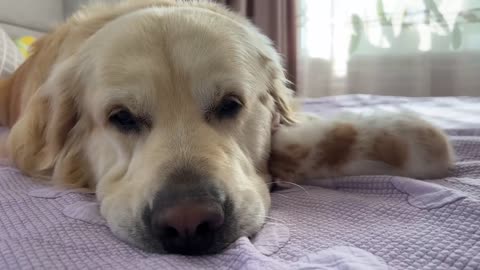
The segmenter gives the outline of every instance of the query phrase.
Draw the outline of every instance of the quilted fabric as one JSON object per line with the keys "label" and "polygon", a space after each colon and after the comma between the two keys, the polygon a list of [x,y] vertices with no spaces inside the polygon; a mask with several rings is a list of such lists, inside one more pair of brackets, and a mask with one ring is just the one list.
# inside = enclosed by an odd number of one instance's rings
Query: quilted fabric
{"label": "quilted fabric", "polygon": [[[433,119],[448,130],[458,155],[458,161],[449,178],[427,181],[388,176],[362,176],[312,180],[309,186],[288,189],[272,193],[273,205],[265,226],[259,234],[251,239],[240,238],[221,254],[198,257],[151,254],[125,244],[111,234],[98,212],[98,207],[93,194],[84,194],[77,190],[63,190],[22,176],[19,171],[5,164],[0,167],[0,269],[403,269],[480,269],[480,127],[477,123],[480,112],[480,98],[409,99],[365,96],[348,96],[307,101],[304,105],[305,110],[327,115],[337,110],[383,109],[400,110],[408,104],[410,110],[422,109],[424,117]],[[478,116],[467,123],[460,124],[469,119],[449,119],[447,114],[437,113],[442,109]],[[425,103],[430,105],[431,113],[426,112]]]}
{"label": "quilted fabric", "polygon": [[13,41],[10,38],[2,28],[0,28],[0,78],[5,77],[13,73],[18,66],[22,63],[24,59],[20,52]]}

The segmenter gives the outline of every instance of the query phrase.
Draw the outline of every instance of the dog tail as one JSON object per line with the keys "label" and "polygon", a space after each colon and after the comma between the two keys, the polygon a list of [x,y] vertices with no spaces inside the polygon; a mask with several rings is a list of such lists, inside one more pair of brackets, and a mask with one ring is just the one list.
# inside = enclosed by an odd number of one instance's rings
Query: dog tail
{"label": "dog tail", "polygon": [[287,181],[299,183],[306,180],[353,175],[390,175],[403,176],[421,179],[433,179],[442,178],[448,175],[449,170],[454,164],[455,156],[451,143],[444,132],[430,123],[411,113],[394,113],[382,112],[374,115],[348,114],[344,113],[338,116],[327,119],[312,117],[306,117],[293,126],[283,126],[276,130],[272,138],[272,150],[269,167],[270,171],[274,177]]}

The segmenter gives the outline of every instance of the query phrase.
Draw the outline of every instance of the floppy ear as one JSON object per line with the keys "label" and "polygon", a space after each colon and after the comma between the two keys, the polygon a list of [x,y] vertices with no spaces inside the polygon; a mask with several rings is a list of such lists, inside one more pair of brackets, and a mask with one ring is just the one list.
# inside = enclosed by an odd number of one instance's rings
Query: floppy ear
{"label": "floppy ear", "polygon": [[293,98],[291,92],[294,92],[289,88],[287,87],[285,83],[280,80],[274,79],[272,86],[269,90],[269,93],[272,97],[274,99],[276,112],[279,116],[280,124],[286,125],[290,125],[296,122],[293,116],[293,106],[292,108]]}
{"label": "floppy ear", "polygon": [[281,124],[286,125],[290,125],[296,122],[293,116],[294,112],[293,103],[294,103],[293,92],[287,85],[289,83],[285,76],[279,57],[274,58],[270,58],[263,56],[262,59],[269,75],[269,82],[270,82],[268,90],[269,95],[273,98],[275,106],[275,112],[278,116]]}
{"label": "floppy ear", "polygon": [[21,116],[10,132],[8,140],[8,151],[11,159],[17,167],[27,174],[37,177],[46,178],[53,176],[53,181],[72,186],[85,186],[87,173],[80,173],[77,168],[87,169],[87,166],[82,166],[84,162],[81,145],[82,130],[80,126],[77,100],[81,85],[80,77],[76,71],[75,58],[71,57],[54,67],[45,83],[33,94]]}

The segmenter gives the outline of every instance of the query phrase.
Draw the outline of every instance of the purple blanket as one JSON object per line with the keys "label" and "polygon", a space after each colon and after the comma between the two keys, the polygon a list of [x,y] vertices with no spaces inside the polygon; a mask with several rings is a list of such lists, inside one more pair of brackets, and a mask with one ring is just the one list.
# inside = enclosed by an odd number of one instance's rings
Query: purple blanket
{"label": "purple blanket", "polygon": [[252,239],[240,238],[221,254],[201,257],[150,254],[119,241],[111,233],[98,213],[98,206],[92,194],[83,194],[73,190],[58,189],[22,176],[16,169],[5,165],[0,165],[0,269],[480,269],[480,98],[399,98],[357,95],[325,98],[305,101],[304,110],[325,115],[341,110],[369,113],[381,110],[413,110],[448,130],[457,152],[458,161],[449,178],[429,181],[387,176],[360,176],[312,181],[313,185],[272,193],[273,203],[268,221],[261,232]]}

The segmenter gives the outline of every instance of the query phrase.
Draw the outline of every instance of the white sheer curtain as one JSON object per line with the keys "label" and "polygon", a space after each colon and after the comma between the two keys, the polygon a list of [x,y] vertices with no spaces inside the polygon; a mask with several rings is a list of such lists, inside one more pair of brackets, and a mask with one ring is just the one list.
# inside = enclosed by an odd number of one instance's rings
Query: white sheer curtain
{"label": "white sheer curtain", "polygon": [[341,94],[366,93],[387,95],[420,96],[480,95],[480,0],[300,0],[299,15],[300,28],[298,70],[298,88],[301,95],[312,97]]}

